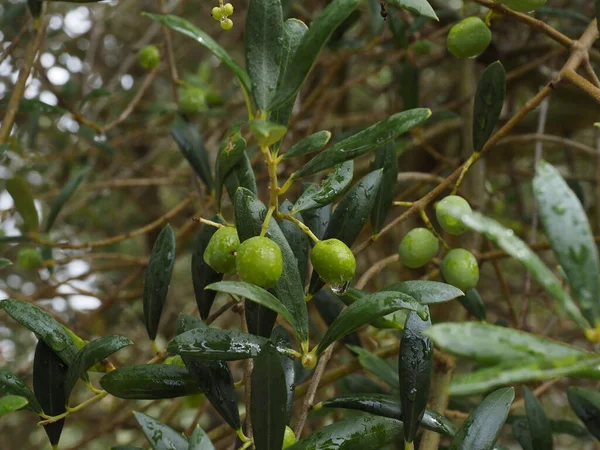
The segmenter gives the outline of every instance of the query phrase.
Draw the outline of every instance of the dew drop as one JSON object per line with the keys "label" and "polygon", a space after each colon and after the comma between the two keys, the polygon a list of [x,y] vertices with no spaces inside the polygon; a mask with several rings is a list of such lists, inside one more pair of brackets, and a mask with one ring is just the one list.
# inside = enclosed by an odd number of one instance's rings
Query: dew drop
{"label": "dew drop", "polygon": [[348,280],[347,282],[340,284],[334,284],[330,285],[331,290],[337,295],[341,295],[345,294],[349,287],[350,283]]}

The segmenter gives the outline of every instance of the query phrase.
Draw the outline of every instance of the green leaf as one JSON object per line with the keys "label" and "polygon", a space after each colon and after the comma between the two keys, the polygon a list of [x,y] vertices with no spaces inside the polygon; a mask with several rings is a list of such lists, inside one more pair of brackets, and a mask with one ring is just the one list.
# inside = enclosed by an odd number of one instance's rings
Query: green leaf
{"label": "green leaf", "polygon": [[262,348],[260,354],[255,358],[251,381],[251,402],[250,407],[255,446],[263,450],[281,450],[283,442],[286,420],[286,413],[287,395],[285,375],[281,361],[280,355],[272,343],[268,342]]}
{"label": "green leaf", "polygon": [[[33,370],[33,384],[35,395],[44,413],[51,416],[63,414],[66,410],[65,403],[65,384],[68,367],[54,351],[43,341],[38,341],[34,355]],[[44,429],[52,446],[57,446],[60,438],[65,421],[65,419],[60,420],[44,426]]]}
{"label": "green leaf", "polygon": [[[385,329],[398,329],[402,330],[404,327],[404,322],[407,316],[397,313],[393,313],[393,319],[382,317],[374,319],[369,323],[376,328]],[[348,306],[371,294],[353,288],[350,288],[342,294],[338,295],[338,297],[342,302]],[[401,315],[401,321],[397,320],[397,315]],[[325,291],[322,289],[314,296],[316,297],[319,293]]]}
{"label": "green leaf", "polygon": [[431,326],[431,320],[423,320],[416,314],[411,312],[408,316],[404,328],[404,332],[401,342],[398,366],[398,372],[400,387],[400,396],[403,414],[402,418],[404,425],[404,436],[405,442],[413,442],[419,425],[424,415],[429,396],[433,366],[433,343],[421,334],[423,330]]}
{"label": "green leaf", "polygon": [[162,312],[168,293],[175,257],[175,235],[171,227],[168,223],[161,231],[155,241],[149,263],[145,272],[143,298],[144,315],[147,332],[152,341],[156,338],[159,323]]}
{"label": "green leaf", "polygon": [[23,179],[19,177],[10,178],[6,183],[6,188],[13,200],[15,208],[21,216],[24,222],[25,230],[28,232],[37,232],[39,228],[39,218],[28,183]]}
{"label": "green leaf", "polygon": [[313,184],[310,189],[305,190],[295,203],[293,207],[292,215],[298,212],[321,207],[332,202],[347,189],[352,181],[354,172],[354,161],[350,160],[336,166],[333,171],[322,182],[319,186]]}
{"label": "green leaf", "polygon": [[531,433],[529,428],[529,424],[526,418],[524,419],[519,419],[515,420],[512,424],[512,431],[514,436],[524,450],[535,450],[532,446],[532,442]]}
{"label": "green leaf", "polygon": [[58,106],[48,104],[37,99],[31,99],[21,98],[19,106],[19,112],[32,113],[52,114],[53,113],[66,113],[65,109]]}
{"label": "green leaf", "polygon": [[421,304],[412,297],[406,294],[392,291],[393,292],[381,292],[369,295],[363,298],[346,308],[330,326],[318,346],[316,351],[319,356],[329,345],[362,326],[368,323],[375,318],[380,317],[400,309],[413,310],[424,317],[428,317],[428,311],[426,306]]}
{"label": "green leaf", "polygon": [[524,386],[523,391],[528,423],[532,446],[537,450],[552,450],[553,446],[552,431],[550,422],[543,409],[542,405],[529,388],[525,387]]}
{"label": "green leaf", "polygon": [[213,182],[207,151],[204,145],[203,139],[197,129],[196,125],[186,122],[183,120],[177,120],[171,130],[171,134],[178,146],[181,152],[196,174],[205,184],[209,190],[212,189]]}
{"label": "green leaf", "polygon": [[359,361],[362,367],[376,376],[387,384],[393,389],[397,390],[399,387],[399,381],[397,372],[389,363],[376,355],[358,346],[348,345],[348,348],[358,355]]}
{"label": "green leaf", "polygon": [[[339,315],[344,310],[344,303],[334,294],[329,289],[323,288],[318,291],[313,297],[311,301],[315,306],[323,319],[328,326],[332,324]],[[341,342],[349,346],[352,345],[358,347],[362,346],[358,334],[355,332],[347,335],[343,338]]]}
{"label": "green leaf", "polygon": [[282,159],[287,159],[313,153],[319,150],[327,144],[331,137],[331,132],[324,130],[315,133],[301,140],[283,154]]}
{"label": "green leaf", "polygon": [[283,125],[265,120],[256,119],[249,122],[249,126],[252,133],[259,145],[264,148],[272,145],[284,137],[287,132],[287,127]]}
{"label": "green leaf", "polygon": [[584,209],[577,197],[554,167],[545,161],[540,161],[536,168],[536,174],[533,181],[534,192],[538,206],[540,218],[547,236],[561,266],[567,276],[569,284],[587,319],[593,325],[600,321],[600,269],[597,246],[587,217]]}
{"label": "green leaf", "polygon": [[383,289],[379,292],[385,292],[394,291],[404,293],[412,297],[422,304],[432,304],[444,302],[460,297],[464,293],[457,288],[448,284],[439,282],[423,280],[412,280],[393,284]]}
{"label": "green leaf", "polygon": [[134,344],[129,339],[121,336],[106,336],[97,339],[84,346],[77,354],[69,368],[66,378],[65,385],[65,402],[68,403],[71,392],[76,383],[77,379],[93,366],[104,359],[121,349],[129,345]]}
{"label": "green leaf", "polygon": [[23,408],[28,405],[28,399],[24,397],[15,395],[6,395],[0,398],[0,417],[8,414]]}
{"label": "green leaf", "polygon": [[435,12],[427,0],[390,0],[386,2],[390,6],[405,9],[411,12],[434,20],[439,21],[439,20]]}
{"label": "green leaf", "polygon": [[315,432],[288,448],[288,450],[362,450],[380,448],[391,442],[399,441],[403,432],[402,422],[388,418],[373,416],[360,416],[349,419],[338,421]]}
{"label": "green leaf", "polygon": [[405,61],[398,65],[396,72],[398,73],[398,78],[399,92],[403,102],[404,109],[406,110],[416,108],[419,106],[420,88],[419,78],[420,74],[420,70],[413,62]]}
{"label": "green leaf", "polygon": [[61,325],[50,315],[38,307],[24,301],[9,299],[0,301],[0,309],[2,309],[14,319],[27,329],[34,333],[52,349],[56,352],[61,359],[68,365],[70,365],[78,350],[69,335]]}
{"label": "green leaf", "polygon": [[9,260],[5,258],[0,258],[0,270],[3,269],[8,266],[12,265],[13,263]]}
{"label": "green leaf", "polygon": [[570,406],[577,416],[584,424],[588,430],[596,439],[600,440],[600,392],[588,388],[580,387],[572,387],[567,389],[567,395]]}
{"label": "green leaf", "polygon": [[[308,275],[308,271],[309,251],[311,240],[306,233],[299,228],[296,224],[288,220],[280,219],[282,220],[278,220],[278,224],[288,243],[296,259],[301,280],[303,287],[306,283],[306,279]],[[293,205],[286,199],[279,207],[279,211],[287,214],[291,214]],[[299,214],[294,214],[294,217],[302,222],[304,218]]]}
{"label": "green leaf", "polygon": [[244,89],[248,95],[251,91],[250,82],[248,75],[231,57],[212,37],[201,30],[188,21],[180,17],[172,15],[163,15],[142,13],[150,18],[162,24],[195,40],[210,51],[215,56],[236,75],[243,89]]}
{"label": "green leaf", "polygon": [[[321,407],[351,409],[365,412],[379,416],[400,420],[402,420],[402,410],[400,402],[396,397],[384,394],[359,394],[354,395],[339,397],[323,401],[314,408],[317,409]],[[426,409],[420,425],[429,430],[448,436],[454,436],[457,430],[455,425],[448,419],[442,415],[432,410]]]}
{"label": "green leaf", "polygon": [[569,316],[574,321],[582,328],[587,328],[587,323],[571,297],[563,288],[560,281],[532,250],[519,238],[515,235],[513,231],[504,227],[494,220],[486,217],[476,212],[467,213],[463,214],[463,211],[449,209],[449,213],[461,221],[469,228],[483,234],[498,245],[501,249],[524,265],[531,273],[534,279],[558,302],[561,307]]}
{"label": "green leaf", "polygon": [[209,437],[203,429],[199,427],[197,427],[190,436],[189,441],[189,446],[188,450],[215,450],[214,446]]}
{"label": "green leaf", "polygon": [[395,196],[397,183],[398,171],[397,153],[393,143],[389,143],[376,150],[375,155],[375,159],[370,169],[383,169],[381,188],[378,190],[371,213],[371,223],[374,235],[382,229]]}
{"label": "green leaf", "polygon": [[227,191],[232,203],[233,203],[236,192],[238,188],[242,187],[250,191],[256,195],[257,193],[257,189],[254,171],[247,153],[244,153],[241,159],[235,167],[229,172],[224,181]]}
{"label": "green leaf", "polygon": [[283,37],[283,22],[281,0],[250,0],[246,16],[246,25],[244,35],[246,62],[246,66],[251,83],[253,96],[257,107],[260,111],[265,111],[276,91],[280,68],[279,64],[281,48]]}
{"label": "green leaf", "polygon": [[218,212],[221,210],[221,196],[223,184],[229,172],[239,163],[246,151],[246,141],[241,135],[239,126],[235,126],[230,130],[222,141],[218,155],[215,164],[216,179],[215,184],[215,195]]}
{"label": "green leaf", "polygon": [[[285,423],[289,424],[293,414],[294,399],[296,382],[295,363],[296,359],[288,355],[280,355],[280,359],[285,380],[285,388],[286,392],[285,403]],[[279,325],[274,328],[271,337],[271,341],[277,346],[281,348],[291,348],[292,344],[291,337],[287,330]]]}
{"label": "green leaf", "polygon": [[293,174],[294,179],[299,179],[365,154],[391,141],[416,126],[426,121],[432,113],[429,109],[420,108],[397,113],[337,143],[320,153],[300,169]]}
{"label": "green leaf", "polygon": [[466,291],[464,296],[462,296],[457,299],[466,310],[478,320],[483,321],[487,320],[487,314],[485,305],[477,289],[475,288],[471,288]]}
{"label": "green leaf", "polygon": [[519,383],[551,379],[556,377],[573,376],[581,376],[586,369],[591,369],[600,364],[600,356],[583,354],[553,359],[547,357],[543,358],[512,361],[503,363],[458,376],[453,378],[450,388],[450,393],[454,395],[469,395],[484,392],[492,388]]}
{"label": "green leaf", "polygon": [[84,169],[79,171],[68,180],[59,194],[52,203],[46,223],[45,232],[48,233],[53,225],[60,212],[66,203],[77,189],[89,171],[89,169]]}
{"label": "green leaf", "polygon": [[465,421],[453,439],[451,446],[451,450],[492,450],[498,438],[509,413],[510,407],[514,399],[514,388],[503,388],[495,391],[488,395],[473,411]]}
{"label": "green leaf", "polygon": [[478,83],[474,101],[473,120],[473,148],[475,152],[481,151],[492,133],[499,120],[503,105],[506,92],[506,74],[503,66],[498,60],[488,66],[483,72]]}
{"label": "green leaf", "polygon": [[109,372],[100,379],[100,386],[112,395],[122,399],[140,399],[144,400],[173,398],[197,394],[201,392],[195,380],[185,367],[163,364],[142,364],[140,365],[125,366]]}
{"label": "green leaf", "polygon": [[360,0],[333,0],[314,20],[302,39],[288,64],[293,70],[286,72],[284,80],[279,84],[278,88],[267,109],[272,110],[286,102],[297,93],[315,62],[321,50],[333,32],[352,12],[359,4]]}
{"label": "green leaf", "polygon": [[[318,239],[323,239],[332,214],[332,205],[330,204],[316,209],[305,211],[303,215],[304,222]],[[312,184],[303,184],[303,192]]]}
{"label": "green leaf", "polygon": [[189,446],[187,439],[181,434],[165,424],[145,414],[134,411],[133,413],[145,436],[153,450],[187,450]]}
{"label": "green leaf", "polygon": [[30,410],[39,414],[42,412],[42,408],[30,388],[25,384],[21,378],[9,371],[4,369],[0,369],[0,394],[21,397],[25,398],[27,401],[26,409]]}

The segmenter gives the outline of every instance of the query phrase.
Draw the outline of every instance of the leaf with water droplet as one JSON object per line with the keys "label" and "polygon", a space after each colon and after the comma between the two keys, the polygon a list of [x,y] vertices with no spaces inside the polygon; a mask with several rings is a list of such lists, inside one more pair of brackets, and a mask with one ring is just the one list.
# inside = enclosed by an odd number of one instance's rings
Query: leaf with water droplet
{"label": "leaf with water droplet", "polygon": [[235,126],[228,131],[221,144],[215,163],[215,172],[216,176],[215,185],[215,200],[218,212],[221,210],[221,202],[222,188],[226,178],[229,173],[240,161],[243,157],[246,151],[246,141],[241,135],[239,126]]}
{"label": "leaf with water droplet", "polygon": [[398,171],[398,154],[395,146],[393,142],[387,144],[375,151],[375,159],[370,169],[383,169],[381,187],[378,191],[371,212],[371,223],[374,235],[382,229],[396,194]]}
{"label": "leaf with water droplet", "polygon": [[184,436],[167,425],[143,413],[134,411],[133,413],[145,436],[153,450],[184,450],[188,449],[188,441]]}
{"label": "leaf with water droplet", "polygon": [[318,187],[313,184],[311,189],[305,190],[293,206],[292,214],[307,210],[321,207],[334,201],[338,196],[343,194],[352,181],[354,168],[354,162],[350,160],[335,167],[333,171],[325,178]]}
{"label": "leaf with water droplet", "polygon": [[18,410],[24,408],[28,404],[28,400],[24,397],[13,395],[6,395],[1,397],[0,398],[0,417]]}
{"label": "leaf with water droplet", "polygon": [[319,150],[327,144],[331,137],[331,132],[324,130],[315,133],[299,141],[282,155],[282,159],[287,159],[313,153]]}
{"label": "leaf with water droplet", "polygon": [[42,408],[34,394],[21,378],[9,371],[1,368],[0,373],[0,394],[7,396],[16,396],[24,398],[27,400],[26,409],[30,410],[39,414],[42,412]]}

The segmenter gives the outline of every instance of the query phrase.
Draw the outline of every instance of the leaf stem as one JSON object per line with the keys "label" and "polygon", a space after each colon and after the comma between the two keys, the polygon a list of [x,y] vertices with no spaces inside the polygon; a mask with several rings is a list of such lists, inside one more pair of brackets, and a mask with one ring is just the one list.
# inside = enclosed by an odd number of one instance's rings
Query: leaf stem
{"label": "leaf stem", "polygon": [[306,234],[316,243],[320,242],[320,239],[303,223],[289,214],[280,212],[277,212],[277,216],[286,220],[293,222],[295,224]]}
{"label": "leaf stem", "polygon": [[414,203],[415,202],[401,201],[394,201],[393,204],[395,206],[408,207],[412,207]]}
{"label": "leaf stem", "polygon": [[441,242],[445,249],[449,250],[450,248],[443,238],[437,231],[432,224],[426,213],[422,208],[419,212],[421,218],[424,223],[429,230],[435,235],[437,239]]}
{"label": "leaf stem", "polygon": [[226,226],[226,225],[206,219],[202,218],[203,217],[199,217],[197,218],[193,218],[194,223],[195,222],[198,222],[218,228],[222,228]]}
{"label": "leaf stem", "polygon": [[451,195],[456,195],[457,192],[466,174],[471,166],[478,160],[480,156],[479,152],[474,152],[465,163],[462,168],[462,170],[452,191]]}
{"label": "leaf stem", "polygon": [[83,409],[88,406],[99,401],[108,395],[108,392],[103,390],[94,396],[78,405],[72,408],[68,406],[66,407],[67,409],[64,413],[54,416],[47,416],[46,420],[40,421],[38,425],[45,425],[56,422],[67,417],[68,416]]}
{"label": "leaf stem", "polygon": [[262,237],[264,237],[268,229],[269,223],[274,211],[275,211],[276,207],[272,205],[269,207],[261,228],[260,235]]}
{"label": "leaf stem", "polygon": [[[279,194],[280,195],[284,194],[291,186],[295,180],[294,179],[294,174],[292,174],[286,181],[283,186],[280,187],[278,192]],[[277,159],[279,161],[281,157]]]}

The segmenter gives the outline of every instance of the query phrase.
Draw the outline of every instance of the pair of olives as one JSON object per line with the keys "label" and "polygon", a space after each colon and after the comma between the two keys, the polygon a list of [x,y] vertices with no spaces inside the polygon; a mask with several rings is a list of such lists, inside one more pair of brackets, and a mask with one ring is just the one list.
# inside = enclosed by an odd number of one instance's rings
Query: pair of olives
{"label": "pair of olives", "polygon": [[[443,259],[440,268],[444,280],[449,283],[464,291],[476,286],[479,278],[479,268],[476,258],[467,250],[459,248],[450,250]],[[410,268],[417,268],[423,266],[433,259],[439,250],[439,242],[432,232],[425,228],[414,228],[402,240],[399,247],[399,255],[404,265]],[[436,218],[442,229],[453,235],[460,235],[468,229],[460,220],[455,217],[456,212],[471,213],[471,208],[468,202],[462,197],[451,195],[441,200],[436,206]]]}

